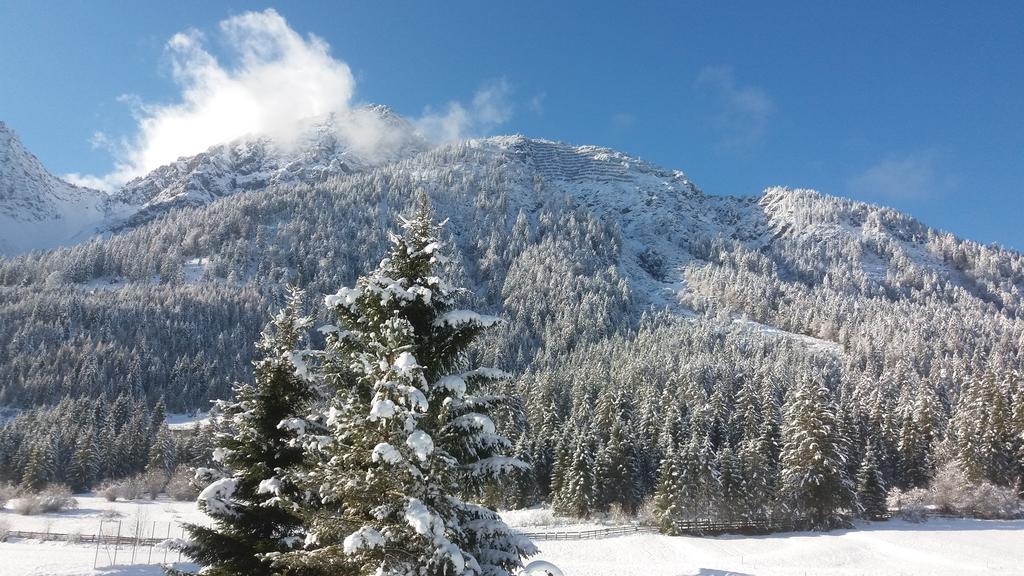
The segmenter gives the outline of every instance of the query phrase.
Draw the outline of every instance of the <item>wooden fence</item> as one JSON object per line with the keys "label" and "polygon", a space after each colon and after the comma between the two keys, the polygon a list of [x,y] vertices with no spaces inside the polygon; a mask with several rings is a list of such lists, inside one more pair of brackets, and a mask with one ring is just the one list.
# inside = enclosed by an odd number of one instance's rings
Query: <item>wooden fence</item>
{"label": "wooden fence", "polygon": [[586,530],[540,531],[531,532],[527,530],[521,533],[533,540],[572,540],[597,539],[641,533],[658,533],[657,529],[653,527],[643,526],[628,526],[624,527],[615,527]]}
{"label": "wooden fence", "polygon": [[[719,521],[708,519],[697,519],[674,523],[671,535],[709,535],[730,533],[747,534],[759,534],[776,532],[802,530],[808,528],[808,522],[802,518],[793,519],[770,519],[727,521]],[[523,531],[523,534],[533,540],[575,540],[598,539],[643,533],[660,533],[656,527],[635,525],[632,526],[580,530]]]}

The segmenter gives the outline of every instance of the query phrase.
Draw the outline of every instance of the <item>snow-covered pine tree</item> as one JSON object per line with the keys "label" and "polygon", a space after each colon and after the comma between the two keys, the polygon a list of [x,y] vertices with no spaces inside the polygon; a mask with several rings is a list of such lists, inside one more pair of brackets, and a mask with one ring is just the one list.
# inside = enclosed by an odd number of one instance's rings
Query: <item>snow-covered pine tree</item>
{"label": "snow-covered pine tree", "polygon": [[869,443],[866,448],[865,455],[857,475],[857,489],[856,493],[861,515],[864,519],[875,520],[884,518],[887,512],[887,494],[883,478],[878,465],[878,458],[873,446]]}
{"label": "snow-covered pine tree", "polygon": [[718,472],[718,480],[720,496],[717,517],[729,521],[745,519],[750,516],[752,506],[751,501],[743,475],[739,459],[731,447],[727,444],[716,453],[715,466]]}
{"label": "snow-covered pine tree", "polygon": [[851,483],[846,474],[840,438],[837,433],[837,424],[825,384],[819,376],[802,378],[791,390],[784,409],[781,492],[797,514],[806,516],[813,526],[823,528],[833,525],[839,511],[850,506],[853,501]]}
{"label": "snow-covered pine tree", "polygon": [[569,464],[564,473],[559,491],[553,494],[552,506],[555,512],[562,515],[579,518],[589,517],[592,512],[596,511],[595,492],[595,466],[594,441],[590,427],[584,427],[583,431],[576,440]]}
{"label": "snow-covered pine tree", "polygon": [[52,438],[40,438],[32,447],[21,481],[21,487],[26,490],[35,491],[43,489],[53,477],[56,466]]}
{"label": "snow-covered pine tree", "polygon": [[670,447],[661,463],[660,468],[659,480],[653,498],[653,508],[654,516],[660,531],[666,534],[676,534],[677,523],[683,519],[683,507],[680,497],[683,491],[683,464],[679,453],[675,447]]}
{"label": "snow-covered pine tree", "polygon": [[154,436],[149,455],[149,460],[146,467],[147,472],[159,474],[166,478],[170,476],[177,462],[177,447],[173,435],[161,418],[160,424]]}
{"label": "snow-covered pine tree", "polygon": [[78,492],[87,490],[97,478],[99,465],[97,454],[97,448],[95,443],[94,430],[90,427],[84,431],[77,439],[71,462],[69,482],[71,490]]}
{"label": "snow-covered pine tree", "polygon": [[468,501],[486,484],[525,464],[501,453],[511,449],[510,442],[498,433],[490,414],[508,400],[488,390],[488,385],[508,375],[493,368],[468,369],[468,347],[474,338],[499,319],[455,308],[458,291],[439,278],[435,267],[444,262],[437,228],[431,222],[429,206],[423,194],[414,217],[403,222],[404,236],[392,236],[393,249],[374,272],[359,279],[355,288],[342,288],[325,302],[337,315],[337,326],[324,327],[328,344],[322,358],[324,384],[336,392],[324,420],[324,433],[305,437],[314,463],[303,481],[319,502],[304,515],[313,549],[279,555],[277,565],[338,575],[508,576],[522,567],[522,559],[536,551],[529,540],[508,528],[493,511]]}
{"label": "snow-covered pine tree", "polygon": [[622,420],[617,420],[612,423],[608,441],[597,454],[595,475],[596,487],[596,502],[598,510],[607,511],[613,503],[619,505],[628,514],[634,513],[639,503],[637,469],[636,458],[625,424]]}
{"label": "snow-covered pine tree", "polygon": [[220,402],[217,426],[224,426],[217,434],[214,460],[221,464],[221,469],[209,473],[218,477],[200,493],[199,504],[214,520],[214,526],[187,525],[192,541],[183,548],[184,553],[202,566],[202,574],[228,576],[281,574],[263,556],[292,550],[304,541],[305,533],[301,520],[287,504],[289,499],[298,497],[296,486],[286,478],[303,460],[303,450],[292,443],[294,433],[280,426],[280,422],[305,414],[314,393],[305,376],[306,367],[303,353],[296,350],[302,343],[311,320],[301,314],[303,291],[291,287],[286,308],[278,313],[258,344],[261,357],[254,362],[254,384],[240,383],[234,386],[234,400]]}

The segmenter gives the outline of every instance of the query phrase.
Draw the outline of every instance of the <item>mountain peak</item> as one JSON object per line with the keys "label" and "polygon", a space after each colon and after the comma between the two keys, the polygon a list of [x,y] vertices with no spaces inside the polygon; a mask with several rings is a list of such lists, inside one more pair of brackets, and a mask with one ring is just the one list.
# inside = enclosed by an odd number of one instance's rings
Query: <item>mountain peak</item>
{"label": "mountain peak", "polygon": [[35,155],[25,149],[17,135],[8,125],[0,120],[0,229],[4,232],[0,237],[0,255],[17,253],[36,248],[48,248],[81,240],[83,231],[88,230],[87,237],[104,218],[106,196],[102,192],[73,185],[49,173]]}

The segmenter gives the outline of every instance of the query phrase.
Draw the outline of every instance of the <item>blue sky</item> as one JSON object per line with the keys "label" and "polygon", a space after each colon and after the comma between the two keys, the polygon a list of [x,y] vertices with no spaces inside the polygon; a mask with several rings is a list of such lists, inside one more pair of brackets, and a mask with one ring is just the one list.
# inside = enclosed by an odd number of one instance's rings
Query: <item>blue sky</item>
{"label": "blue sky", "polygon": [[[104,1],[53,3],[6,0],[0,6],[0,115],[52,172],[109,176],[134,148],[153,143],[141,137],[140,120],[180,108],[187,87],[175,65],[183,56],[167,46],[176,33],[189,42],[189,66],[206,57],[215,72],[231,77],[240,67],[239,42],[220,23],[272,7],[303,42],[302,55],[321,47],[340,84],[352,92],[349,104],[380,102],[421,121],[462,119],[448,137],[508,133],[612,147],[687,173],[705,192],[754,195],[771,184],[804,187],[892,206],[961,236],[1024,250],[1024,2],[843,3],[708,3],[402,2],[253,4],[236,2],[113,3]],[[172,114],[164,129],[175,131]]]}

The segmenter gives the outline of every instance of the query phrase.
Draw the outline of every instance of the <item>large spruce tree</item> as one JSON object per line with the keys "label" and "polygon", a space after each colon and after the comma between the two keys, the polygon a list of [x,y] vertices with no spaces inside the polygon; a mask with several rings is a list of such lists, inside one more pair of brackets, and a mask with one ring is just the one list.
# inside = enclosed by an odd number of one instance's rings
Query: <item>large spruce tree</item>
{"label": "large spruce tree", "polygon": [[183,552],[202,566],[203,575],[246,576],[281,574],[282,570],[271,565],[266,556],[291,550],[306,540],[302,520],[289,505],[300,497],[289,476],[303,460],[303,451],[293,443],[294,433],[280,424],[306,412],[313,396],[312,389],[304,376],[305,362],[297,348],[303,341],[311,320],[301,314],[302,291],[292,288],[286,308],[275,316],[270,330],[265,331],[258,347],[262,357],[255,362],[254,384],[236,384],[234,400],[220,403],[219,427],[214,458],[223,466],[208,472],[218,477],[201,492],[199,505],[215,520],[212,527],[187,525],[191,540]]}
{"label": "large spruce tree", "polygon": [[489,390],[489,384],[508,375],[492,368],[470,368],[468,347],[476,336],[499,319],[455,308],[459,291],[439,277],[439,265],[445,263],[437,228],[432,224],[425,196],[421,196],[415,217],[403,222],[404,236],[392,236],[393,248],[375,271],[325,299],[337,318],[337,326],[326,327],[327,344],[322,363],[324,384],[336,394],[322,420],[324,428],[305,436],[313,463],[302,484],[317,499],[317,506],[304,508],[311,548],[279,556],[277,565],[336,575],[510,575],[520,568],[522,559],[536,550],[528,540],[509,529],[492,510],[472,503],[490,481],[526,464],[502,453],[511,449],[510,442],[498,433],[491,413],[507,400]]}
{"label": "large spruce tree", "polygon": [[839,436],[836,418],[825,383],[818,377],[808,377],[801,380],[791,391],[785,406],[785,421],[783,427],[782,473],[781,478],[783,495],[796,514],[806,516],[814,527],[827,528],[835,523],[841,510],[853,504],[852,484],[845,470],[843,439]]}

